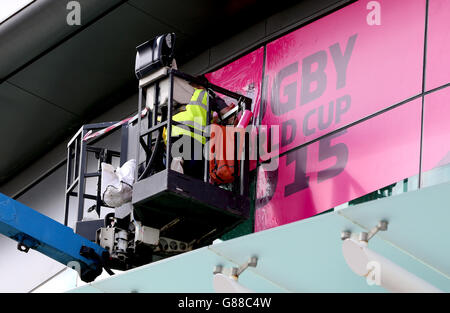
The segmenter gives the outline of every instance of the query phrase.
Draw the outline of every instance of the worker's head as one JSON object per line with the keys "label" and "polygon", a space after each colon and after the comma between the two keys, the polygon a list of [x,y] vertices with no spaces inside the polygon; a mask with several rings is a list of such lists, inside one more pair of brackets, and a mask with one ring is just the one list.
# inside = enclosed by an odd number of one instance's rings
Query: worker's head
{"label": "worker's head", "polygon": [[203,74],[202,74],[195,77],[198,81],[200,84],[195,83],[197,82],[192,82],[189,84],[195,88],[202,89],[206,88],[205,87],[209,82],[205,75]]}

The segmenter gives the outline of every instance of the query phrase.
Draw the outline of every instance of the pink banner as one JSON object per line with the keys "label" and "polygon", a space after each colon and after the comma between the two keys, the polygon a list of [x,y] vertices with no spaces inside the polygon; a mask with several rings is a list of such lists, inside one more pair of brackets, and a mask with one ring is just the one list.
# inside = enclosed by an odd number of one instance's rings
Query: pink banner
{"label": "pink banner", "polygon": [[256,121],[255,117],[259,114],[259,110],[261,94],[262,68],[263,68],[263,54],[264,48],[262,47],[246,55],[218,70],[206,75],[210,82],[224,88],[243,95],[253,99],[253,103],[252,112],[254,117],[254,121]]}
{"label": "pink banner", "polygon": [[417,99],[342,131],[328,136],[303,148],[294,150],[279,158],[279,170],[265,171],[262,165],[258,170],[256,212],[255,213],[255,232],[306,218],[307,218],[403,179],[417,174],[419,169],[421,120],[421,99]]}
{"label": "pink banner", "polygon": [[[253,114],[251,125],[257,125],[259,116],[261,97],[261,88],[263,64],[264,48],[262,47],[217,70],[206,75],[210,82],[224,88],[248,97],[252,99],[252,106],[251,110]],[[256,169],[256,149],[253,149],[252,152],[250,164],[250,170]],[[252,133],[252,140],[255,140],[256,133]],[[230,99],[225,98],[228,103]],[[232,100],[230,101],[236,103],[236,101]]]}
{"label": "pink banner", "polygon": [[333,130],[346,125],[420,93],[422,81],[425,19],[425,0],[403,1],[405,0],[382,0],[376,1],[362,0],[297,30],[267,45],[266,74],[267,99],[262,125],[279,125],[281,138],[280,151],[284,152],[328,133]]}
{"label": "pink banner", "polygon": [[450,2],[447,0],[433,0],[429,2],[429,15],[428,28],[427,51],[426,74],[426,89],[429,90],[440,86],[450,82],[450,60],[449,56],[450,46]]}
{"label": "pink banner", "polygon": [[[424,117],[423,128],[423,140],[422,163],[422,172],[428,172],[434,169],[442,169],[450,164],[450,124],[447,119],[450,115],[450,87],[434,92],[425,97]],[[450,172],[446,174],[442,172],[435,172],[434,175],[423,174],[423,181],[424,185],[430,185],[441,180],[435,175],[445,175],[445,179],[448,180]]]}

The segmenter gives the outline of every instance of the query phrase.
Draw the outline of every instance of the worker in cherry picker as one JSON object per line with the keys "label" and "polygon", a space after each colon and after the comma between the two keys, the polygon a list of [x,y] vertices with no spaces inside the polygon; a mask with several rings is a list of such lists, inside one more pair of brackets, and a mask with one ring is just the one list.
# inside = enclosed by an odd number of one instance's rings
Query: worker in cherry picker
{"label": "worker in cherry picker", "polygon": [[228,106],[224,100],[216,95],[214,92],[205,88],[208,84],[207,78],[203,75],[196,77],[199,83],[190,83],[194,90],[193,94],[189,103],[177,109],[177,113],[173,115],[172,120],[181,123],[172,127],[172,158],[171,169],[176,170],[192,177],[203,179],[204,175],[204,159],[203,148],[206,142],[206,138],[203,133],[207,123],[207,112],[208,96],[211,111],[214,115],[210,119],[211,123],[216,122],[218,118],[233,108],[234,104]]}

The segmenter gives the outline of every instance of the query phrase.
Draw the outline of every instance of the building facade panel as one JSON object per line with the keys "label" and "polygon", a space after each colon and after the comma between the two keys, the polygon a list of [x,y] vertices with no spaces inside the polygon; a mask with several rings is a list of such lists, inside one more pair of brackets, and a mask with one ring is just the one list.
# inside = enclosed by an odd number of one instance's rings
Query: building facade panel
{"label": "building facade panel", "polygon": [[445,0],[429,0],[428,19],[427,46],[426,73],[426,89],[429,90],[439,87],[450,82],[450,59],[448,55],[450,47],[450,3]]}
{"label": "building facade panel", "polygon": [[[423,66],[423,50],[425,23],[425,1],[412,1],[407,4],[400,0],[378,1],[380,7],[370,8],[371,1],[359,1],[286,35],[267,45],[267,54],[265,74],[267,78],[267,100],[262,125],[278,125],[281,129],[280,153],[291,149],[416,95],[421,93]],[[377,11],[381,16],[377,22]]]}
{"label": "building facade panel", "polygon": [[306,146],[291,151],[279,158],[278,169],[266,172],[262,164],[258,170],[257,195],[255,217],[255,232],[310,217],[367,194],[401,180],[419,174],[420,146],[421,99],[419,98],[346,129],[327,136]]}

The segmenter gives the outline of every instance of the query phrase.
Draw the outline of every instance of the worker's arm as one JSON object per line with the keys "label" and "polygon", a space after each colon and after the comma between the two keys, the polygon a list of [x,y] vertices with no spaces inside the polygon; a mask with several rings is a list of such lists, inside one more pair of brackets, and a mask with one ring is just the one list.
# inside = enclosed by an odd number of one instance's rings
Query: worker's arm
{"label": "worker's arm", "polygon": [[[235,104],[227,105],[225,101],[221,98],[212,93],[213,101],[213,111],[216,111],[221,116],[222,116],[229,111],[235,107]],[[217,116],[213,121],[213,122],[217,122]]]}
{"label": "worker's arm", "polygon": [[213,123],[217,123],[219,119],[219,115],[220,117],[220,121],[225,125],[234,125],[236,114],[235,113],[229,114],[228,113],[228,117],[225,118],[223,117],[227,115],[227,113],[234,109],[236,106],[233,102],[232,104],[221,109],[217,115],[215,112],[215,116],[213,120]]}
{"label": "worker's arm", "polygon": [[225,101],[221,98],[216,95],[212,92],[210,92],[210,93],[212,97],[212,104],[213,102],[212,110],[217,112],[221,112],[219,113],[222,114],[226,113],[229,109],[229,108]]}

